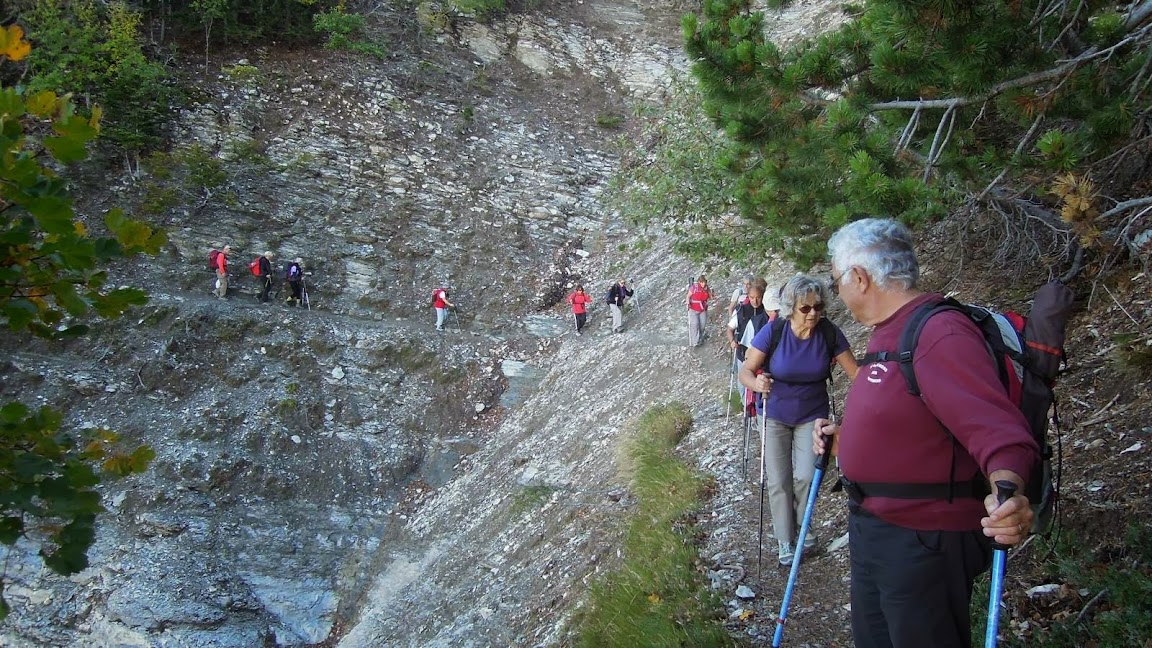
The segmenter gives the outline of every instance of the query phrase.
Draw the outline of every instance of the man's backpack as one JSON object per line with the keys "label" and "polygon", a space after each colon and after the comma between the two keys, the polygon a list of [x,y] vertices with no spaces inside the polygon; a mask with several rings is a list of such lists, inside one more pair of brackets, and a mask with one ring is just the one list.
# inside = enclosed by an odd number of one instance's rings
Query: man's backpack
{"label": "man's backpack", "polygon": [[1001,313],[977,306],[962,303],[950,298],[938,303],[924,305],[914,312],[901,333],[898,350],[870,353],[861,358],[861,365],[879,361],[897,361],[911,394],[920,396],[919,384],[914,372],[913,359],[919,336],[927,320],[939,312],[955,311],[965,314],[979,329],[996,363],[1000,380],[1013,403],[1020,408],[1040,449],[1040,458],[1024,491],[1034,510],[1033,533],[1047,530],[1056,508],[1060,475],[1052,469],[1053,448],[1048,439],[1049,413],[1055,404],[1054,383],[1065,356],[1064,346],[1067,324],[1072,312],[1073,292],[1060,281],[1050,281],[1037,291],[1028,318],[1010,311]]}
{"label": "man's backpack", "polygon": [[248,268],[254,276],[259,277],[261,276],[260,263],[261,257],[258,257],[248,264]]}
{"label": "man's backpack", "polygon": [[214,272],[218,270],[218,257],[222,252],[216,249],[212,249],[208,255],[209,263],[209,270]]}

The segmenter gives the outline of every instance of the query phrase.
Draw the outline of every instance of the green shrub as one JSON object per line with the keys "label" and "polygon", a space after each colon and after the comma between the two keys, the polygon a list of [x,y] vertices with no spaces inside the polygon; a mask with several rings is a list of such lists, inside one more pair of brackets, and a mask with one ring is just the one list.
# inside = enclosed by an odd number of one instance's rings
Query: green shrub
{"label": "green shrub", "polygon": [[[1066,583],[1077,598],[1055,603],[1059,608],[1048,613],[1032,614],[1032,619],[1045,619],[1047,623],[1038,628],[1034,624],[1028,636],[1021,638],[1006,632],[1004,616],[1001,620],[1001,645],[1007,648],[1078,648],[1082,646],[1143,646],[1152,633],[1152,529],[1145,520],[1132,520],[1122,538],[1117,534],[1097,551],[1085,550],[1091,545],[1066,528],[1045,566],[1050,572],[1044,582]],[[973,598],[973,642],[982,643],[985,630],[988,581],[986,577],[978,582]]]}
{"label": "green shrub", "polygon": [[608,129],[617,128],[623,121],[623,117],[619,115],[610,113],[601,113],[596,115],[595,122],[599,127]]}
{"label": "green shrub", "polygon": [[38,44],[29,59],[26,83],[30,91],[50,90],[59,93],[69,90],[84,103],[102,105],[107,113],[102,130],[107,140],[130,151],[140,151],[159,146],[165,140],[175,110],[185,97],[163,65],[147,59],[143,52],[139,29],[142,16],[123,2],[98,3],[91,0],[40,0],[18,15]]}
{"label": "green shrub", "polygon": [[380,45],[360,39],[363,34],[366,24],[366,20],[362,14],[345,12],[339,5],[335,10],[316,14],[313,19],[314,30],[319,33],[325,35],[324,48],[347,50],[383,58],[386,54],[384,50]]}

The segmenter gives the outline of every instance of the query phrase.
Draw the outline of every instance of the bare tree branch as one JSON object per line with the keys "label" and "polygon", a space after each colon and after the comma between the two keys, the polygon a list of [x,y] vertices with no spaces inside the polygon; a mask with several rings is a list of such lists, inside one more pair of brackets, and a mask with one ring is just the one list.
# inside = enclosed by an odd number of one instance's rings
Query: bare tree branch
{"label": "bare tree branch", "polygon": [[1129,15],[1124,24],[1126,30],[1130,31],[1149,18],[1152,14],[1152,0],[1144,0],[1137,5],[1134,5]]}
{"label": "bare tree branch", "polygon": [[[1039,126],[1044,118],[1044,113],[1039,113],[1028,131],[1018,144],[1012,156],[1014,158],[1018,157],[1031,142]],[[977,197],[977,200],[982,200],[988,192],[1004,178],[1008,171],[1008,167],[1005,167],[981,192]]]}
{"label": "bare tree branch", "polygon": [[1147,205],[1152,205],[1152,197],[1145,197],[1143,198],[1129,200],[1118,204],[1111,209],[1101,214],[1097,219],[1105,219],[1132,208]]}

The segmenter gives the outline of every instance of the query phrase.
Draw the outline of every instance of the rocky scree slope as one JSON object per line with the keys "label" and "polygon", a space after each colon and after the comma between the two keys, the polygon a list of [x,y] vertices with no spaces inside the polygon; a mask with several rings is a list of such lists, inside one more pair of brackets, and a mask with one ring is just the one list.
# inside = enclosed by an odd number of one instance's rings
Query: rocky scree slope
{"label": "rocky scree slope", "polygon": [[[54,347],[7,339],[2,388],[5,396],[62,406],[72,427],[112,427],[157,449],[157,458],[148,474],[108,487],[110,505],[86,571],[67,580],[45,572],[29,546],[8,554],[9,594],[17,610],[0,633],[6,645],[308,645],[325,641],[357,614],[362,595],[422,498],[449,480],[500,419],[499,395],[510,387],[503,368],[538,363],[556,344],[546,336],[566,325],[564,313],[537,309],[551,305],[590,253],[616,225],[598,200],[615,167],[609,132],[596,125],[597,110],[632,100],[617,71],[660,87],[654,72],[679,64],[676,48],[542,17],[511,20],[484,41],[505,49],[481,56],[448,37],[379,63],[328,53],[234,56],[212,62],[221,73],[203,82],[203,102],[186,113],[178,147],[215,174],[207,178],[146,161],[142,175],[101,191],[78,189],[79,211],[95,220],[110,205],[128,203],[168,228],[173,246],[163,258],[114,267],[115,282],[144,284],[152,292],[152,304],[82,340]],[[257,305],[243,264],[267,248],[283,259],[302,255],[313,275],[313,311]],[[442,279],[452,283],[466,329],[438,336],[431,330],[427,294]],[[211,276],[204,268],[208,247],[231,243],[236,290],[228,303],[210,298]],[[529,68],[507,50],[531,45],[535,62],[568,61],[552,74]],[[643,6],[607,7],[618,18],[644,31]],[[463,119],[459,96],[471,97],[471,120]]]}
{"label": "rocky scree slope", "polygon": [[[599,201],[615,167],[611,132],[597,125],[597,114],[625,114],[631,102],[654,98],[672,69],[683,69],[673,12],[657,4],[592,2],[573,5],[563,17],[526,16],[486,26],[466,25],[380,64],[322,54],[252,52],[213,61],[220,74],[203,82],[204,101],[184,115],[180,149],[198,146],[223,176],[210,181],[143,168],[142,175],[100,191],[78,190],[80,211],[97,221],[102,208],[128,203],[167,227],[173,244],[166,258],[114,268],[116,281],[150,287],[151,304],[81,340],[50,346],[5,339],[9,359],[0,369],[3,395],[62,406],[72,427],[112,427],[158,450],[149,473],[108,487],[109,505],[87,570],[68,579],[49,574],[24,544],[6,556],[13,612],[0,637],[12,646],[495,645],[564,642],[574,599],[612,552],[611,521],[628,504],[612,465],[615,442],[628,419],[650,403],[679,399],[697,405],[715,400],[716,386],[700,384],[703,366],[723,358],[684,351],[680,283],[699,269],[669,259],[667,240],[626,261],[612,252],[628,235]],[[612,337],[595,314],[591,337],[556,339],[568,316],[552,305],[577,277],[600,287],[622,274],[639,278],[644,313],[630,316],[628,333]],[[255,305],[242,264],[267,248],[283,259],[302,255],[314,273],[314,311]],[[446,278],[462,304],[462,330],[437,337],[428,329],[427,291]],[[234,246],[237,290],[229,303],[213,300],[203,257],[215,242]]]}

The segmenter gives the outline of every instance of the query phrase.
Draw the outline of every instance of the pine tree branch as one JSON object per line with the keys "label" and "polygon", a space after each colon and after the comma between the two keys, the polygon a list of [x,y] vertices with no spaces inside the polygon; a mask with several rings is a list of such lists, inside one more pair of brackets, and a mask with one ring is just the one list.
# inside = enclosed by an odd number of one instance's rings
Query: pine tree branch
{"label": "pine tree branch", "polygon": [[1067,235],[1070,230],[1067,223],[1056,214],[1027,199],[1012,195],[1002,189],[994,189],[989,193],[992,201],[1010,206],[1027,217],[1044,225],[1056,235]]}
{"label": "pine tree branch", "polygon": [[[944,115],[941,119],[932,142],[929,153],[927,163],[924,170],[923,181],[927,182],[932,169],[938,161],[953,131],[956,117],[956,111],[954,107],[950,107],[946,111]],[[946,122],[948,126],[947,134],[941,140],[941,136]]]}
{"label": "pine tree branch", "polygon": [[[1152,26],[1145,26],[1109,47],[1104,49],[1093,48],[1074,58],[1058,61],[1059,66],[1035,72],[999,83],[986,92],[969,97],[956,97],[945,99],[923,100],[902,100],[872,103],[868,106],[871,111],[926,108],[931,109],[936,108],[953,109],[985,101],[1011,89],[1030,86],[1071,74],[1084,65],[1097,59],[1110,57],[1114,52],[1122,47],[1137,41],[1152,33]],[[1145,1],[1152,7],[1152,0]]]}
{"label": "pine tree branch", "polygon": [[[1049,46],[1049,50],[1053,48],[1065,38],[1065,36],[1073,34],[1071,31],[1078,21],[1081,11],[1086,4],[1082,1],[1077,4],[1076,9],[1071,19],[1056,37]],[[1080,47],[1074,50],[1077,54],[1082,53],[1084,47]],[[1078,37],[1075,41],[1079,41]]]}

